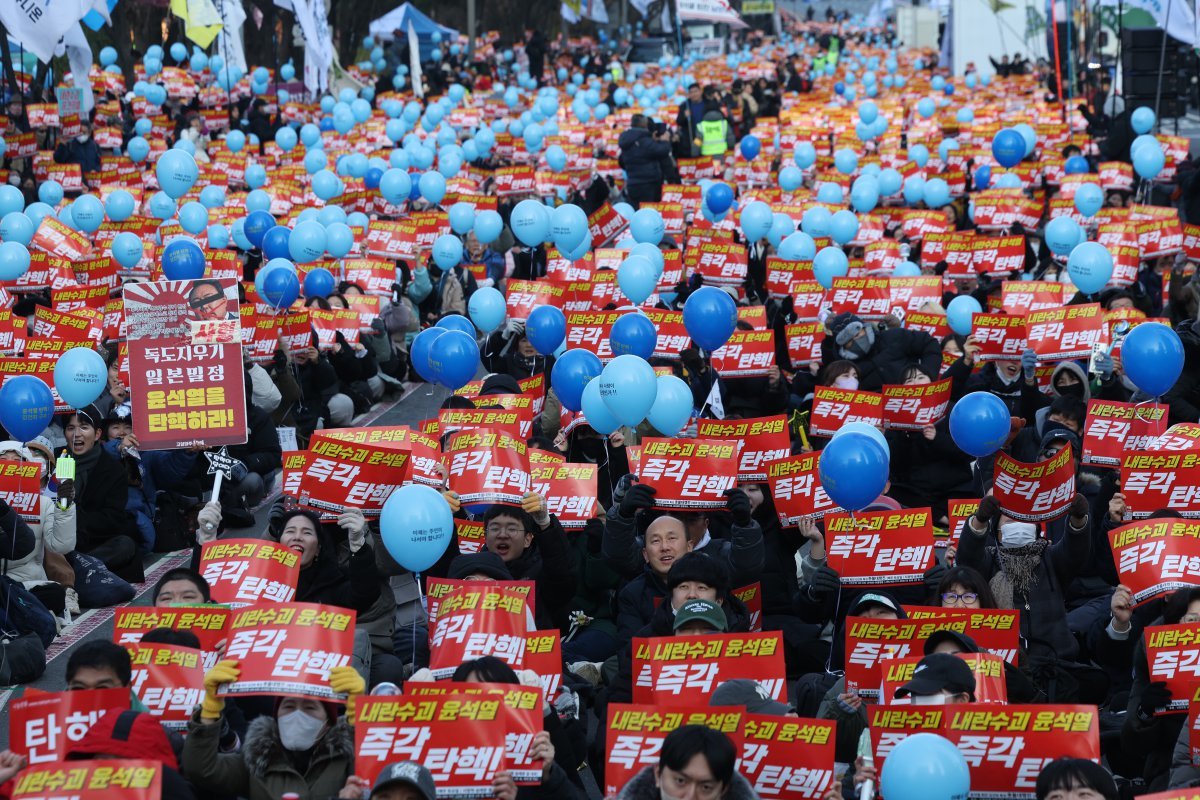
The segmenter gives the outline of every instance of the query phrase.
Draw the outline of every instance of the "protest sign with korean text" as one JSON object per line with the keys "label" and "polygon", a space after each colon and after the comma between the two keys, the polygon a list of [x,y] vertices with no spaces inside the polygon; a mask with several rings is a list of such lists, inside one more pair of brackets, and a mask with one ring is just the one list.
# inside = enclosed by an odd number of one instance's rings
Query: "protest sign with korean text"
{"label": "protest sign with korean text", "polygon": [[201,650],[182,646],[153,643],[129,645],[132,676],[130,689],[167,730],[185,731],[194,709],[204,698],[204,671]]}
{"label": "protest sign with korean text", "polygon": [[12,800],[56,800],[65,796],[75,800],[110,800],[116,796],[124,800],[159,800],[162,796],[162,780],[163,764],[156,760],[110,759],[50,762],[25,769],[14,779],[11,796]]}
{"label": "protest sign with korean text", "polygon": [[642,440],[641,456],[637,474],[640,482],[650,484],[655,488],[654,507],[676,511],[692,510],[699,511],[724,508],[727,502],[726,491],[735,487],[738,464],[738,445],[728,440],[716,439],[676,439],[651,437]]}
{"label": "protest sign with korean text", "polygon": [[687,705],[705,702],[721,682],[737,678],[748,678],[758,681],[778,701],[786,696],[782,636],[777,633],[715,633],[702,635],[647,638],[635,637],[632,644],[633,667],[633,698],[635,702],[665,705]]}
{"label": "protest sign with korean text", "polygon": [[993,313],[977,313],[973,315],[972,339],[979,345],[980,349],[976,357],[978,361],[1019,360],[1027,345],[1027,330],[1025,314]]}
{"label": "protest sign with korean text", "polygon": [[[961,652],[954,654],[970,666],[976,679],[975,701],[979,703],[1008,703],[1005,661],[999,656],[989,653],[973,653]],[[881,702],[892,704],[911,704],[911,697],[895,698],[896,690],[913,679],[917,665],[924,659],[924,654],[900,659],[890,659],[882,664],[882,679]]]}
{"label": "protest sign with korean text", "polygon": [[361,443],[322,435],[324,431],[317,431],[310,440],[307,460],[299,487],[299,500],[301,505],[335,516],[350,508],[359,508],[366,517],[378,517],[386,500],[396,488],[407,481],[410,472],[408,446],[398,442]]}
{"label": "protest sign with korean text", "polygon": [[940,705],[933,707],[916,707],[909,704],[894,704],[876,703],[866,707],[875,766],[877,770],[881,770],[888,756],[898,743],[914,733],[940,733],[949,705]]}
{"label": "protest sign with korean text", "polygon": [[297,552],[272,541],[248,539],[223,539],[205,543],[201,548],[199,570],[210,586],[212,601],[236,607],[262,601],[289,602],[294,598],[300,571],[300,558]]}
{"label": "protest sign with korean text", "polygon": [[727,420],[703,419],[697,422],[697,438],[724,439],[740,442],[741,446],[737,472],[738,481],[758,481],[767,480],[766,466],[768,462],[787,457],[790,453],[791,448],[786,416],[780,414],[766,417]]}
{"label": "protest sign with korean text", "polygon": [[854,586],[920,584],[926,571],[932,566],[936,558],[933,543],[932,515],[929,508],[889,511],[859,512],[855,514],[839,513],[828,515],[825,520],[828,565],[839,573],[843,585]]}
{"label": "protest sign with korean text", "polygon": [[1102,343],[1105,335],[1102,310],[1099,304],[1087,304],[1032,311],[1026,317],[1028,346],[1034,350],[1039,361],[1058,361],[1089,357],[1094,346]]}
{"label": "protest sign with korean text", "polygon": [[1178,589],[1200,585],[1200,521],[1169,519],[1149,519],[1130,523],[1109,531],[1109,540],[1121,583],[1129,588],[1135,606]]}
{"label": "protest sign with korean text", "polygon": [[883,427],[883,394],[874,392],[843,389],[831,386],[817,386],[814,391],[809,430],[810,435],[816,436],[831,437],[844,425],[851,422],[862,422],[880,429]]}
{"label": "protest sign with korean text", "polygon": [[735,330],[727,342],[711,354],[712,366],[723,379],[735,379],[767,376],[775,365],[775,343],[773,330],[753,330],[747,331]]}
{"label": "protest sign with korean text", "polygon": [[525,441],[502,430],[478,429],[462,431],[451,435],[444,448],[447,466],[449,488],[458,494],[463,505],[488,504],[518,505],[530,486],[529,460]]}
{"label": "protest sign with korean text", "polygon": [[131,695],[128,688],[119,687],[110,689],[84,690],[49,693],[28,689],[22,697],[13,699],[9,707],[9,749],[18,754],[25,756],[30,764],[52,762],[65,757],[71,746],[81,741],[98,719],[110,710],[117,714],[129,708]]}
{"label": "protest sign with korean text", "polygon": [[1147,450],[1152,442],[1165,433],[1167,424],[1167,406],[1160,404],[1137,404],[1092,398],[1088,403],[1083,439],[1082,464],[1097,466],[1120,466],[1126,452]]}
{"label": "protest sign with korean text", "polygon": [[767,477],[771,492],[781,524],[785,527],[796,526],[801,519],[823,516],[840,508],[828,495],[821,485],[818,471],[820,452],[810,452],[773,461],[767,463]]}
{"label": "protest sign with korean text", "polygon": [[1200,682],[1200,623],[1194,622],[1170,625],[1148,626],[1144,629],[1145,652],[1150,682],[1164,682],[1171,695],[1171,701],[1163,708],[1157,709],[1155,713],[1173,713],[1186,711],[1195,686]]}
{"label": "protest sign with korean text", "polygon": [[705,700],[682,707],[664,707],[660,705],[614,703],[608,706],[604,797],[614,797],[632,779],[646,767],[658,767],[661,745],[667,734],[686,725],[703,725],[735,738],[741,728],[744,712],[740,709],[710,707]]}
{"label": "protest sign with korean text", "polygon": [[232,611],[229,607],[215,604],[190,605],[137,606],[122,606],[114,609],[114,642],[126,645],[137,644],[146,632],[158,628],[167,628],[173,630],[188,631],[197,636],[200,643],[204,668],[208,669],[216,663],[219,643],[227,638],[229,621]]}
{"label": "protest sign with korean text", "polygon": [[1121,488],[1127,503],[1127,518],[1142,519],[1161,509],[1171,509],[1190,519],[1200,518],[1200,449],[1162,452],[1161,442],[1171,433],[1167,433],[1152,445],[1149,452],[1126,453],[1123,458],[1121,476]]}
{"label": "protest sign with korean text", "polygon": [[260,603],[235,610],[230,618],[228,643],[224,657],[239,660],[240,680],[221,686],[220,695],[241,695],[286,694],[337,700],[345,698],[334,694],[328,682],[331,668],[348,665],[353,649],[355,611],[340,607],[305,603]]}
{"label": "protest sign with korean text", "polygon": [[463,587],[449,594],[441,600],[430,629],[430,669],[438,680],[449,677],[461,663],[488,655],[496,656],[510,663],[522,663],[529,628],[527,594],[514,589],[489,583],[485,585]]}
{"label": "protest sign with korean text", "polygon": [[770,714],[743,714],[742,744],[739,772],[749,782],[759,798],[786,798],[798,800],[818,800],[834,783],[835,722],[827,720],[777,717]]}
{"label": "protest sign with korean text", "polygon": [[548,512],[555,515],[560,525],[566,529],[583,529],[597,513],[597,464],[563,463],[558,464],[541,464],[530,468],[530,490],[539,494],[544,498]]}
{"label": "protest sign with korean text", "polygon": [[1072,449],[1069,442],[1047,460],[1029,464],[1015,460],[1002,451],[995,455],[993,493],[1005,514],[1014,519],[1030,522],[1037,522],[1057,518],[1065,512],[1075,497],[1075,466],[1072,456]]}
{"label": "protest sign with korean text", "polygon": [[42,463],[34,461],[29,462],[0,460],[0,498],[26,523],[40,523],[42,499],[41,488],[41,479]]}
{"label": "protest sign with korean text", "polygon": [[947,379],[925,384],[883,385],[883,425],[885,429],[912,430],[920,430],[936,424],[946,416],[949,410],[951,394],[951,379]]}

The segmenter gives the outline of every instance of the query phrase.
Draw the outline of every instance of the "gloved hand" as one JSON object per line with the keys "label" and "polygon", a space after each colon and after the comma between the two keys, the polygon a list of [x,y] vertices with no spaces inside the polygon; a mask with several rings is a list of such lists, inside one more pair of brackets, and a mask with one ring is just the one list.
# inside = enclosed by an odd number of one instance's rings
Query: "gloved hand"
{"label": "gloved hand", "polygon": [[591,555],[599,555],[602,551],[602,547],[604,527],[604,522],[597,518],[589,519],[585,525],[586,547],[587,552]]}
{"label": "gloved hand", "polygon": [[927,597],[933,597],[937,590],[942,580],[948,571],[946,566],[940,563],[936,563],[923,574],[923,581]]}
{"label": "gloved hand", "polygon": [[458,494],[453,491],[445,491],[441,494],[446,500],[451,509],[452,513],[458,513],[461,509],[461,501]]}
{"label": "gloved hand", "polygon": [[512,318],[506,320],[504,332],[505,338],[511,338],[514,336],[518,336],[524,332],[525,328],[525,320]]}
{"label": "gloved hand", "polygon": [[992,520],[998,518],[1000,511],[1000,505],[998,500],[992,495],[988,495],[981,499],[979,507],[973,516],[980,527],[985,527],[989,525]]}
{"label": "gloved hand", "polygon": [[223,698],[218,696],[217,692],[220,686],[231,683],[236,682],[240,676],[240,668],[237,660],[228,659],[219,661],[204,675],[204,698],[201,705],[201,721],[215,721],[220,719],[225,703]]}
{"label": "gloved hand", "polygon": [[636,483],[628,490],[622,499],[619,508],[620,515],[627,519],[633,519],[638,511],[651,508],[653,504],[653,496],[656,490],[648,484]]}
{"label": "gloved hand", "polygon": [[197,514],[198,529],[197,538],[198,543],[203,544],[215,540],[222,521],[221,504],[216,500],[212,500],[203,507]]}
{"label": "gloved hand", "polygon": [[1069,508],[1069,514],[1072,521],[1078,520],[1081,523],[1085,521],[1089,515],[1090,510],[1090,506],[1086,498],[1081,494],[1077,493],[1074,497]]}
{"label": "gloved hand", "polygon": [[336,693],[344,693],[348,695],[346,703],[346,718],[353,722],[356,698],[364,693],[366,688],[365,681],[353,667],[347,666],[341,666],[331,668],[329,683],[331,689]]}
{"label": "gloved hand", "polygon": [[539,529],[545,529],[549,527],[550,523],[550,517],[546,503],[544,499],[540,494],[531,491],[526,493],[522,498],[521,505],[522,509],[531,516]]}
{"label": "gloved hand", "polygon": [[350,550],[352,554],[357,553],[365,543],[368,526],[362,511],[356,508],[347,508],[337,519],[337,525],[346,531]]}
{"label": "gloved hand", "polygon": [[619,508],[622,501],[631,486],[635,483],[637,479],[635,475],[631,473],[627,473],[620,478],[614,488],[612,496],[612,504]]}
{"label": "gloved hand", "polygon": [[841,589],[841,580],[837,572],[827,565],[822,565],[812,576],[806,589],[810,600],[817,602],[821,601]]}
{"label": "gloved hand", "polygon": [[1108,381],[1112,376],[1114,369],[1114,363],[1111,355],[1106,352],[1102,351],[1097,354],[1094,362],[1096,373],[1102,381]]}
{"label": "gloved hand", "polygon": [[752,508],[747,494],[742,489],[737,488],[728,490],[724,493],[727,498],[727,508],[731,515],[734,525],[743,528],[750,526],[752,522]]}
{"label": "gloved hand", "polygon": [[1034,381],[1036,374],[1037,358],[1035,352],[1031,348],[1027,348],[1023,353],[1021,357],[1021,363],[1025,381]]}
{"label": "gloved hand", "polygon": [[1172,694],[1164,682],[1152,682],[1144,691],[1137,712],[1139,719],[1144,722],[1149,720],[1157,710],[1166,706],[1172,699]]}

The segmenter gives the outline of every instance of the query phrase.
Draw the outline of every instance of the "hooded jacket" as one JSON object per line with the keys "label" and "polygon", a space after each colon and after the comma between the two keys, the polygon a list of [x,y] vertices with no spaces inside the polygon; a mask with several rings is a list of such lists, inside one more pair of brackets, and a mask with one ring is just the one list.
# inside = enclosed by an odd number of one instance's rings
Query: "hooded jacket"
{"label": "hooded jacket", "polygon": [[84,760],[110,758],[154,760],[162,764],[162,797],[171,799],[192,800],[196,797],[191,786],[180,773],[176,750],[159,720],[147,712],[111,710],[99,719],[88,731],[80,741],[71,747],[67,754],[67,760]]}
{"label": "hooded jacket", "polygon": [[624,131],[617,140],[620,150],[619,164],[625,171],[627,185],[644,184],[660,185],[663,181],[662,159],[669,157],[671,152],[671,146],[668,141],[655,139],[647,128],[635,128]]}
{"label": "hooded jacket", "polygon": [[[663,797],[656,783],[654,767],[645,767],[620,790],[616,800],[659,800]],[[727,793],[722,797],[726,800],[756,800],[760,797],[745,778],[735,771],[733,775],[733,781]]]}
{"label": "hooded jacket", "polygon": [[200,722],[198,712],[189,725],[182,756],[184,775],[205,793],[223,793],[255,800],[276,800],[288,792],[316,800],[336,797],[341,791],[348,777],[354,773],[354,734],[344,717],[340,717],[321,737],[310,752],[307,768],[301,775],[291,754],[282,747],[276,718],[262,715],[250,724],[240,753],[218,753],[218,744],[221,725]]}
{"label": "hooded jacket", "polygon": [[956,402],[968,393],[979,391],[985,391],[995,395],[1005,402],[1011,416],[1024,418],[1028,424],[1033,424],[1037,410],[1050,402],[1035,385],[1028,385],[1019,371],[1013,383],[1005,383],[998,374],[995,362],[987,362],[974,374],[961,357],[947,369],[944,376],[952,378],[952,402]]}
{"label": "hooded jacket", "polygon": [[[868,354],[852,361],[859,373],[859,390],[881,392],[883,384],[903,384],[905,370],[915,363],[928,375],[938,375],[941,370],[941,350],[937,341],[926,332],[897,328],[886,328],[876,331],[874,345]],[[822,357],[825,364],[844,358],[833,336],[826,336],[822,343]]]}

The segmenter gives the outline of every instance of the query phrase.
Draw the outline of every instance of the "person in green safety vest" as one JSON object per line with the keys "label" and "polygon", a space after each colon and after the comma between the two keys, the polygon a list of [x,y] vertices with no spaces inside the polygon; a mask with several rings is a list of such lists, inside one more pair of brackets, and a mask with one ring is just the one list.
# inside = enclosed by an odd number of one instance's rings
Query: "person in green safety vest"
{"label": "person in green safety vest", "polygon": [[697,128],[697,135],[700,141],[700,155],[707,157],[722,157],[735,145],[734,131],[720,103],[715,87],[710,86],[705,88],[703,97],[705,112]]}

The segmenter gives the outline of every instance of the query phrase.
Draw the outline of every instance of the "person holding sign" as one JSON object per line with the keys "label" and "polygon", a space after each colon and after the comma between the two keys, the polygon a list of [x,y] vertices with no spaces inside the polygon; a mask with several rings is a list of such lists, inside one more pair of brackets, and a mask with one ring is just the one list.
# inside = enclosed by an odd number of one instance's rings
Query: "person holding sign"
{"label": "person holding sign", "polygon": [[748,782],[734,769],[738,750],[726,735],[701,725],[684,725],[671,732],[664,738],[657,766],[646,767],[621,789],[617,800],[659,800],[663,798],[695,798],[701,800],[720,798],[727,800],[752,800],[758,796]]}
{"label": "person holding sign", "polygon": [[[43,563],[55,555],[62,557],[76,548],[76,509],[73,502],[75,487],[73,480],[64,480],[59,485],[56,498],[42,492],[48,481],[47,468],[42,468],[41,461],[36,461],[31,450],[20,442],[10,440],[0,442],[0,462],[8,462],[13,471],[19,471],[18,463],[40,468],[41,478],[10,476],[5,469],[3,481],[14,481],[15,492],[4,491],[7,498],[24,497],[33,501],[33,506],[27,510],[37,515],[37,521],[29,521],[28,528],[34,542],[32,550],[24,556],[10,559],[7,566],[7,576],[21,583],[55,615],[62,616],[67,608],[67,591],[70,587],[51,581]],[[13,531],[27,525],[4,499],[7,508],[0,514],[0,529]],[[78,612],[78,601],[74,599],[74,612]]]}

